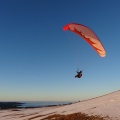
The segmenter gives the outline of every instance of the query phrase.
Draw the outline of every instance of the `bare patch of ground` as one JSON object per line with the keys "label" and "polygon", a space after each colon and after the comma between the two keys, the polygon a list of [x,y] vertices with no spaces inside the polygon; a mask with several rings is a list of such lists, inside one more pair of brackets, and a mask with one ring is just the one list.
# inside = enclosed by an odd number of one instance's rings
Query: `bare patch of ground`
{"label": "bare patch of ground", "polygon": [[90,116],[89,116],[83,113],[72,113],[74,114],[64,115],[55,114],[42,119],[40,120],[106,120],[102,117],[98,116],[92,116],[94,115]]}

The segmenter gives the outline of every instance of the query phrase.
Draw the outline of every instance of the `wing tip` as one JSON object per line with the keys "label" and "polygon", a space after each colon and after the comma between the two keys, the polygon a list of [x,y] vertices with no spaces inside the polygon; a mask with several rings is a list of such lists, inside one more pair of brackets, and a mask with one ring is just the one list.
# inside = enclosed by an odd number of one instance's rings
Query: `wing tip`
{"label": "wing tip", "polygon": [[106,54],[100,54],[101,57],[106,57]]}
{"label": "wing tip", "polygon": [[66,30],[64,31],[68,30],[68,25],[67,25],[63,27],[63,30]]}

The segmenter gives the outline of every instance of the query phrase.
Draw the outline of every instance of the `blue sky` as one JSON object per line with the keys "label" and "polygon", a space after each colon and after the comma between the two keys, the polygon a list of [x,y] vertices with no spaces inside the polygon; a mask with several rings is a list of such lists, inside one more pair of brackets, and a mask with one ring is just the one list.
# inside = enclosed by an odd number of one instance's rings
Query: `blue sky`
{"label": "blue sky", "polygon": [[[120,46],[119,48],[120,42],[120,6],[119,8],[120,2],[119,0],[110,0],[105,2],[105,0],[96,1],[96,0],[51,0],[1,0],[0,3],[0,101],[41,101],[75,101],[87,99],[108,93],[115,91],[120,89],[120,73],[119,75],[120,67]],[[107,54],[105,58],[101,58],[89,44],[77,35],[69,31],[63,31],[63,27],[67,24],[73,22],[83,24],[91,28],[97,35],[103,44],[106,50]],[[83,69],[83,77],[80,79],[75,79],[76,72],[77,68]]]}

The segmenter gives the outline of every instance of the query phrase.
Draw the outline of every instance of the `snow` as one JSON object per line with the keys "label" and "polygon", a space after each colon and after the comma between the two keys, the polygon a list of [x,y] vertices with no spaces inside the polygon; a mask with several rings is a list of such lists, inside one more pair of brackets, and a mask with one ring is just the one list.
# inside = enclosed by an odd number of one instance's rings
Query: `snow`
{"label": "snow", "polygon": [[1,110],[0,113],[0,120],[10,120],[8,119],[15,120],[30,120],[28,119],[35,120],[39,120],[46,117],[47,116],[55,114],[62,114],[66,115],[74,113],[78,113],[79,112],[84,113],[90,115],[95,115],[104,117],[108,117],[109,115],[109,119],[116,120],[120,120],[120,91],[117,91],[106,95],[91,99],[84,101],[83,101],[69,105],[59,106],[49,107],[37,108],[21,109]]}

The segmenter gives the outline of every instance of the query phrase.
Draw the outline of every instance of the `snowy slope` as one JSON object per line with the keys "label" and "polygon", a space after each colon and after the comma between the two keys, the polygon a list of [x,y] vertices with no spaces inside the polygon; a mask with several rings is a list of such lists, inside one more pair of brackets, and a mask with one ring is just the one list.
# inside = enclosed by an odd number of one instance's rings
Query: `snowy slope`
{"label": "snowy slope", "polygon": [[23,109],[18,111],[6,110],[1,110],[0,113],[0,120],[9,120],[7,119],[16,120],[39,120],[46,117],[47,116],[55,114],[63,114],[67,115],[69,114],[76,113],[80,112],[85,113],[89,115],[99,115],[104,117],[109,116],[109,120],[111,118],[113,120],[120,120],[120,91],[116,91],[116,92],[99,97],[92,99],[76,103],[69,105],[62,106],[41,108]]}

